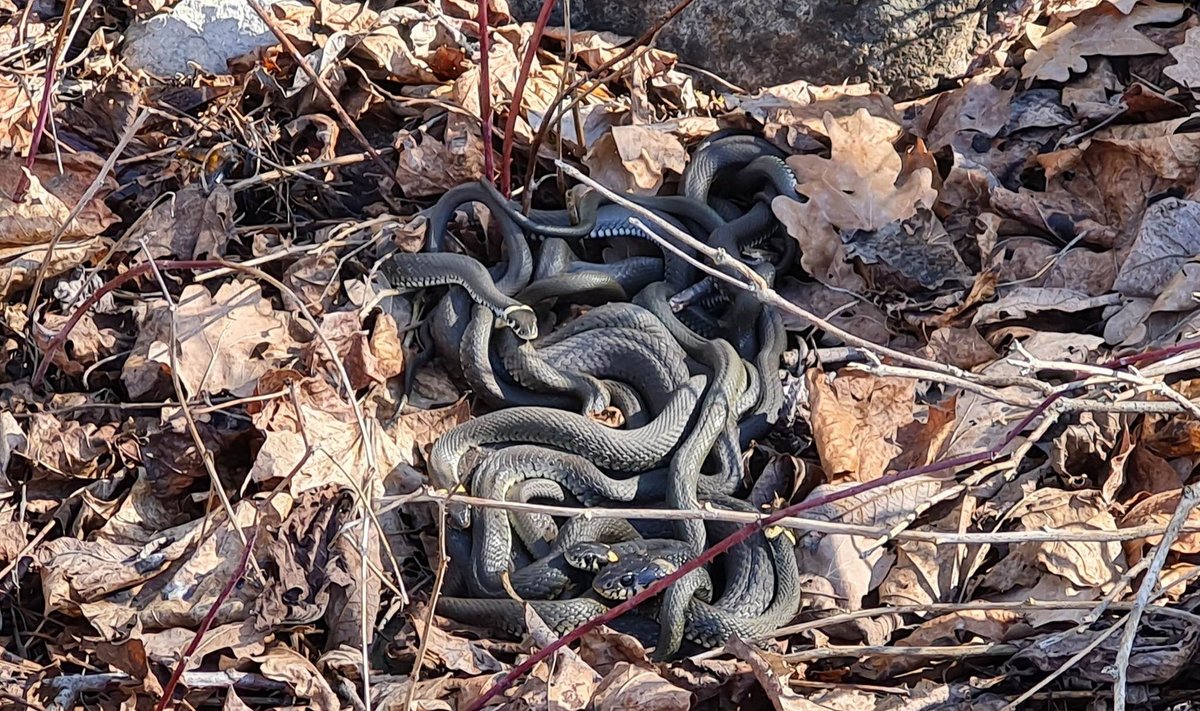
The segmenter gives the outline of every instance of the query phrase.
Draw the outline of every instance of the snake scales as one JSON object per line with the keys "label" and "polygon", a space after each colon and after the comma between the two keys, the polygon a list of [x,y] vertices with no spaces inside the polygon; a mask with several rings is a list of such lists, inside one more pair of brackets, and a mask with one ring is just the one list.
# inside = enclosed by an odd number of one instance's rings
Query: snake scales
{"label": "snake scales", "polygon": [[[572,211],[536,211],[524,216],[488,183],[462,185],[445,194],[429,213],[426,252],[395,255],[386,273],[400,289],[448,287],[428,318],[433,349],[490,410],[440,436],[427,457],[431,484],[492,499],[571,501],[584,508],[636,504],[690,510],[706,504],[737,510],[755,510],[733,495],[743,484],[741,453],[749,441],[769,434],[784,399],[777,371],[786,336],[777,313],[712,283],[697,282],[696,268],[677,254],[651,251],[627,211],[589,192]],[[524,628],[524,608],[509,593],[528,601],[554,630],[565,633],[676,568],[727,533],[728,525],[689,520],[670,526],[578,517],[561,524],[550,517],[455,509],[450,538],[453,595],[439,598],[438,614],[518,635]],[[620,624],[656,647],[659,658],[671,657],[686,641],[706,647],[720,646],[732,635],[766,634],[789,621],[800,608],[796,564],[789,537],[759,535],[731,550],[714,570],[699,569],[673,586],[647,618],[634,615]],[[776,147],[757,137],[737,134],[714,137],[698,146],[682,180],[683,195],[635,199],[710,245],[741,257],[743,248],[776,257],[748,261],[768,278],[791,265],[796,250],[779,230],[769,207],[771,197],[794,190],[794,179]],[[504,261],[490,269],[448,249],[448,228],[457,208],[474,201],[490,210],[503,237]],[[684,289],[699,296],[677,313],[671,304]],[[573,304],[600,304],[571,319]],[[617,408],[622,427],[600,415]],[[618,242],[597,259],[599,243]]]}

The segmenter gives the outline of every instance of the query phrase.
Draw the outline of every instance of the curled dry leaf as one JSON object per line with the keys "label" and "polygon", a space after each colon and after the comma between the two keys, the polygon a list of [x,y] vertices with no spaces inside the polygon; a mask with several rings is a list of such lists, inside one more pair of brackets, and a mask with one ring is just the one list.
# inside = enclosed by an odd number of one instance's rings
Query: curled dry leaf
{"label": "curled dry leaf", "polygon": [[913,216],[918,207],[931,207],[938,194],[931,187],[932,177],[928,169],[920,168],[908,175],[902,175],[903,163],[892,142],[901,136],[899,125],[891,121],[871,115],[866,109],[859,109],[851,116],[836,118],[828,112],[822,121],[832,144],[830,159],[814,155],[794,155],[787,161],[796,174],[799,193],[807,196],[828,223],[842,230],[878,230],[892,221]]}
{"label": "curled dry leaf", "polygon": [[423,197],[439,195],[460,184],[483,178],[483,146],[473,123],[461,114],[450,113],[447,118],[444,136],[440,141],[422,128],[419,134],[403,133],[396,143],[397,155],[397,177],[407,197]]}
{"label": "curled dry leaf", "polygon": [[827,111],[837,116],[849,116],[859,109],[865,109],[871,114],[900,124],[901,120],[888,95],[873,91],[869,83],[822,86],[799,80],[792,82],[764,88],[749,96],[724,96],[725,100],[737,109],[737,113],[748,115],[762,125],[764,134],[778,145],[790,148],[793,153],[818,151],[823,148],[815,136],[828,136],[822,117]]}
{"label": "curled dry leaf", "polygon": [[252,658],[260,664],[260,671],[265,677],[287,683],[297,696],[307,699],[314,711],[338,711],[341,707],[340,702],[328,683],[312,663],[296,651],[282,645],[275,645],[264,654]]}
{"label": "curled dry leaf", "polygon": [[[326,314],[321,321],[321,333],[325,339],[314,337],[304,348],[305,356],[314,369],[329,373],[332,378],[336,378],[337,370],[330,361],[330,354],[325,341],[333,345],[354,389],[358,390],[375,383],[383,384],[398,373],[379,361],[368,340],[368,336],[361,323],[359,311],[353,310]],[[394,359],[390,365],[395,365]]]}
{"label": "curled dry leaf", "polygon": [[[1165,527],[1174,514],[1179,504],[1181,489],[1154,494],[1136,504],[1120,521],[1120,528],[1132,528],[1149,525]],[[1124,542],[1124,550],[1131,566],[1135,564],[1146,554],[1148,548],[1161,542],[1163,536],[1158,535]],[[1186,555],[1200,553],[1200,533],[1190,532],[1182,532],[1171,544],[1171,550]],[[1193,509],[1188,515],[1187,522],[1188,527],[1195,527],[1200,520],[1200,510]]]}
{"label": "curled dry leaf", "polygon": [[[55,350],[52,363],[69,375],[77,377],[82,375],[88,367],[117,352],[119,334],[111,328],[99,328],[92,313],[85,313],[74,325],[68,336],[64,347]],[[64,327],[70,317],[49,313],[34,333],[42,352],[47,352],[52,337]]]}
{"label": "curled dry leaf", "polygon": [[1011,115],[1011,103],[1016,87],[1000,88],[1002,70],[995,69],[982,72],[970,78],[963,86],[941,94],[925,105],[918,120],[923,127],[917,134],[924,137],[930,151],[935,152],[947,145],[968,146],[976,136],[995,137],[1007,124]]}
{"label": "curled dry leaf", "polygon": [[598,672],[606,675],[619,663],[623,662],[640,666],[648,666],[649,659],[644,646],[635,637],[617,632],[606,626],[588,631],[580,641],[579,655],[586,663]]}
{"label": "curled dry leaf", "polygon": [[421,618],[413,617],[412,622],[426,647],[426,664],[437,668],[441,668],[473,675],[504,671],[506,667],[484,648],[470,640],[452,635],[436,627],[427,627]]}
{"label": "curled dry leaf", "polygon": [[[1147,614],[1138,629],[1127,669],[1127,680],[1132,684],[1166,683],[1187,667],[1200,645],[1200,632],[1195,625],[1182,619],[1156,614]],[[1051,672],[1062,668],[1066,662],[1096,642],[1096,637],[1107,631],[1107,624],[1068,635],[1057,633],[1041,636],[1018,652],[1009,662],[1031,664],[1041,672]],[[1113,668],[1122,636],[1118,633],[1109,635],[1071,667],[1071,675],[1099,684],[1111,684]]]}
{"label": "curled dry leaf", "polygon": [[[556,711],[579,711],[590,706],[601,679],[600,675],[583,661],[576,652],[568,648],[561,648],[550,657],[534,667],[526,681],[517,691],[518,697],[533,708],[544,708]],[[543,647],[553,641],[555,635],[530,606],[525,605],[525,617],[527,626],[535,643]]]}
{"label": "curled dry leaf", "polygon": [[[1009,610],[995,609],[991,610],[967,610],[941,615],[918,625],[907,637],[894,643],[896,647],[951,646],[975,642],[998,643],[1024,638],[1032,634],[1032,628],[1026,624],[1022,613]],[[868,678],[879,680],[891,679],[919,669],[928,664],[930,660],[919,657],[906,657],[902,655],[868,656],[856,665]]]}
{"label": "curled dry leaf", "polygon": [[[172,257],[183,259],[219,258],[224,256],[227,243],[234,236],[233,221],[236,210],[232,191],[224,185],[216,185],[210,193],[200,185],[190,185],[169,198],[160,202],[133,227],[123,241],[125,250],[136,253],[142,252],[142,243],[153,258]],[[135,256],[137,262],[144,257]]]}
{"label": "curled dry leaf", "polygon": [[775,654],[755,649],[744,641],[735,637],[726,644],[726,649],[739,659],[748,664],[755,678],[775,711],[820,711],[823,706],[808,699],[791,690],[787,684],[787,680],[794,672],[784,660]]}
{"label": "curled dry leaf", "polygon": [[26,451],[28,439],[19,423],[10,411],[6,407],[0,410],[0,496],[6,496],[11,492],[12,486],[7,473],[15,453]]}
{"label": "curled dry leaf", "polygon": [[[1118,542],[1057,540],[1045,542],[1021,542],[1010,547],[1009,554],[990,570],[984,578],[984,583],[993,589],[1004,591],[1016,585],[1033,586],[1044,571],[1050,573],[1078,587],[1093,587],[1107,593],[1129,567]],[[1032,493],[1009,515],[1018,520],[1020,529],[1033,531],[1050,529],[1100,531],[1117,531],[1116,522],[1099,490],[1069,491],[1043,488]]]}
{"label": "curled dry leaf", "polygon": [[302,298],[305,304],[314,316],[319,316],[333,305],[333,298],[338,290],[338,257],[330,251],[317,254],[307,254],[299,258],[285,269],[282,282]]}
{"label": "curled dry leaf", "polygon": [[470,416],[470,405],[464,396],[449,406],[426,410],[413,409],[400,415],[398,419],[388,427],[388,431],[406,456],[409,463],[421,461],[427,451],[440,436],[454,427],[467,421]]}
{"label": "curled dry leaf", "polygon": [[[815,534],[810,532],[799,539],[796,550],[800,574],[822,578],[827,581],[836,609],[847,610],[860,610],[864,597],[883,581],[893,560],[873,539],[860,536]],[[858,495],[827,503],[803,513],[801,517],[876,527],[889,528],[917,513],[943,488],[943,482],[933,476],[921,476],[890,484]],[[823,485],[813,490],[806,498],[810,500],[833,493],[852,484]],[[869,626],[856,626],[859,631],[870,634],[878,630]],[[887,638],[887,634],[879,634],[882,639],[868,637],[869,643],[880,643]]]}
{"label": "curled dry leaf", "polygon": [[681,175],[689,156],[680,139],[672,133],[651,126],[634,125],[613,127],[608,134],[591,146],[583,162],[591,169],[591,175],[601,183],[619,193],[656,194],[663,184],[666,169]]}
{"label": "curled dry leaf", "polygon": [[82,423],[74,420],[60,421],[55,415],[40,412],[26,421],[27,431],[25,448],[21,453],[31,464],[38,475],[77,478],[88,478],[105,473],[99,468],[104,462],[101,457],[109,451],[109,446],[117,434],[117,425],[107,424],[101,427],[91,423]]}
{"label": "curled dry leaf", "polygon": [[32,131],[36,116],[36,99],[28,91],[33,90],[40,94],[40,87],[30,81],[29,86],[5,77],[0,79],[0,105],[10,107],[0,118],[0,150],[7,155],[23,155],[28,153],[32,136]]}
{"label": "curled dry leaf", "polygon": [[1114,146],[1140,159],[1159,177],[1166,180],[1178,180],[1191,181],[1197,174],[1197,161],[1200,157],[1200,135],[1193,130],[1187,118],[1181,118],[1161,122],[1124,126],[1111,126],[1097,132],[1091,139],[1095,142]]}
{"label": "curled dry leaf", "polygon": [[1023,320],[1048,311],[1072,313],[1113,305],[1120,301],[1113,295],[1106,295],[1091,297],[1084,293],[1069,289],[1040,288],[1019,286],[1014,288],[996,301],[980,306],[971,322],[975,327],[1002,322]]}

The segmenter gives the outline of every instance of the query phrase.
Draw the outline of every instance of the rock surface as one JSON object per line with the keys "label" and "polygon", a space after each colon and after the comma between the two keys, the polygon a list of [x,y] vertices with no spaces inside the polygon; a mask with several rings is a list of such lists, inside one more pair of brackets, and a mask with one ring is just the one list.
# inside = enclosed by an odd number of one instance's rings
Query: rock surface
{"label": "rock surface", "polygon": [[[215,0],[182,0],[167,11],[129,28],[122,53],[130,69],[139,69],[156,76],[189,75],[193,72],[190,61],[210,73],[223,74],[228,72],[227,60],[261,47],[275,44],[277,40],[251,7],[245,1]],[[266,8],[276,3],[271,0],[262,0]]]}
{"label": "rock surface", "polygon": [[[682,61],[711,71],[748,89],[802,79],[825,84],[866,81],[895,98],[910,98],[934,87],[941,78],[963,74],[980,47],[986,49],[998,23],[999,13],[1017,7],[1021,0],[697,0],[669,23],[660,36],[657,46],[679,54]],[[572,27],[611,31],[637,37],[676,4],[676,0],[593,0],[572,5]],[[509,0],[514,14],[522,20],[533,20],[541,6],[540,0]],[[550,22],[562,24],[561,3]]]}

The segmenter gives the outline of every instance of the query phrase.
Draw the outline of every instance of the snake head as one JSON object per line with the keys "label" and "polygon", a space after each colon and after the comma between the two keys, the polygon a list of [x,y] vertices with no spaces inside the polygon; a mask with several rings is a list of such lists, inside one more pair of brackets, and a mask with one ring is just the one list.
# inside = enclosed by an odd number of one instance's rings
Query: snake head
{"label": "snake head", "polygon": [[564,557],[568,564],[577,569],[589,572],[596,572],[607,565],[618,562],[620,558],[615,550],[607,544],[596,542],[583,541],[571,545],[564,552]]}
{"label": "snake head", "polygon": [[505,309],[502,315],[505,324],[515,332],[518,337],[524,340],[531,340],[537,338],[538,332],[537,318],[534,310],[525,305],[515,305]]}
{"label": "snake head", "polygon": [[674,571],[674,566],[662,559],[649,559],[641,556],[628,558],[623,561],[610,565],[597,574],[593,581],[593,588],[600,596],[610,600],[627,600]]}

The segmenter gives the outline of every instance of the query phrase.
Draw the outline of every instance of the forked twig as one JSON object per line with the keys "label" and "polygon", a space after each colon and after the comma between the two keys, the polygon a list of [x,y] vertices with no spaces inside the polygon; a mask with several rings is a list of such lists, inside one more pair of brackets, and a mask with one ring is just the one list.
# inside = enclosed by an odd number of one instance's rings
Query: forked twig
{"label": "forked twig", "polygon": [[1114,685],[1114,711],[1124,711],[1126,704],[1126,691],[1130,658],[1142,616],[1159,581],[1159,577],[1171,548],[1200,498],[1200,481],[1184,486],[1175,510],[1164,534],[1158,544],[1135,597],[1134,603],[1125,623],[1115,662],[1116,678]]}

